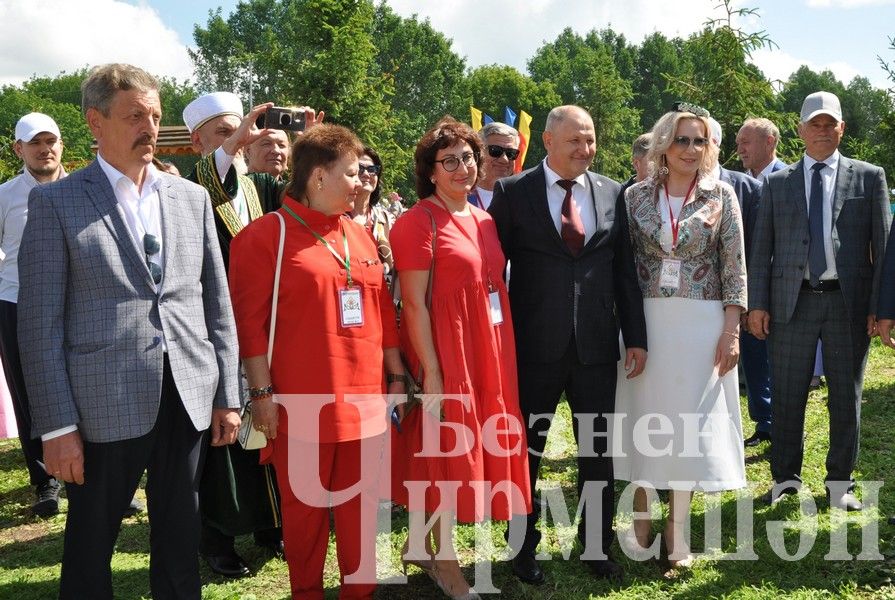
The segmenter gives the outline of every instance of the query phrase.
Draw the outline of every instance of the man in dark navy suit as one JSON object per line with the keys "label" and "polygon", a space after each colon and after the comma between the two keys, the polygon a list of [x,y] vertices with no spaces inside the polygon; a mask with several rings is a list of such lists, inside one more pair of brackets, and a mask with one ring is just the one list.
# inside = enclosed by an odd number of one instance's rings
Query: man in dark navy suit
{"label": "man in dark navy suit", "polygon": [[[641,291],[637,281],[624,204],[618,183],[588,170],[596,153],[596,136],[591,116],[579,106],[555,107],[547,117],[543,139],[548,156],[541,164],[518,175],[496,181],[490,208],[504,252],[512,267],[510,295],[516,339],[521,410],[526,421],[532,491],[550,423],[544,416],[553,414],[564,392],[577,424],[590,434],[579,442],[578,473],[579,499],[585,489],[595,489],[587,505],[600,504],[600,518],[588,520],[584,510],[577,534],[584,549],[582,560],[598,578],[619,579],[623,569],[609,557],[614,511],[613,464],[606,447],[607,418],[615,411],[615,389],[619,357],[618,336],[621,327],[626,348],[625,364],[631,378],[642,371],[646,357],[646,332]],[[536,527],[540,507],[536,505],[527,518],[525,539],[513,561],[513,571],[524,583],[543,583],[544,575],[534,556],[540,537]]]}

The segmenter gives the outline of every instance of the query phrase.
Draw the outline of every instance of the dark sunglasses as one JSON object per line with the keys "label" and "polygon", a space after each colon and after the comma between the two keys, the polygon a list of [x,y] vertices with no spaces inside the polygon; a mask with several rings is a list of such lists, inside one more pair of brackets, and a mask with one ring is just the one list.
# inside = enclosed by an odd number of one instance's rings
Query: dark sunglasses
{"label": "dark sunglasses", "polygon": [[519,153],[518,149],[509,148],[497,145],[488,145],[487,150],[488,154],[491,158],[498,159],[504,154],[508,160],[513,161],[518,157]]}
{"label": "dark sunglasses", "polygon": [[370,165],[362,165],[362,163],[359,167],[359,174],[368,173],[372,175],[378,175],[381,171],[381,165],[372,164]]}
{"label": "dark sunglasses", "polygon": [[147,266],[150,272],[153,282],[157,285],[159,284],[162,278],[162,271],[160,266],[154,262],[150,261],[150,257],[156,254],[160,251],[160,244],[158,238],[154,235],[146,233],[143,238],[143,242],[144,252],[146,255]]}
{"label": "dark sunglasses", "polygon": [[692,103],[684,101],[677,101],[672,106],[672,112],[684,112],[691,113],[698,117],[702,117],[707,118],[711,116],[708,110]]}
{"label": "dark sunglasses", "polygon": [[704,137],[699,137],[691,138],[688,136],[676,136],[672,141],[674,145],[686,149],[692,144],[694,148],[698,150],[703,149],[707,145],[709,140]]}

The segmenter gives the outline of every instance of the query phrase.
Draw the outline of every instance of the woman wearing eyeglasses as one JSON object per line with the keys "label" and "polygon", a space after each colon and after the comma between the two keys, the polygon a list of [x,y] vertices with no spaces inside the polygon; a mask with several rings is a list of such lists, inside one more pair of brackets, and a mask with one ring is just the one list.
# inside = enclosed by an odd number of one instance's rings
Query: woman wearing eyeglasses
{"label": "woman wearing eyeglasses", "polygon": [[387,282],[390,288],[393,284],[394,263],[389,238],[391,230],[396,218],[404,212],[404,206],[398,201],[391,201],[381,197],[382,162],[377,152],[369,146],[364,146],[364,154],[360,157],[358,175],[362,185],[356,196],[353,209],[349,212],[349,216],[369,232],[377,246],[379,258],[383,265]]}
{"label": "woman wearing eyeglasses", "polygon": [[[739,356],[739,318],[747,303],[742,220],[734,189],[713,177],[719,149],[709,141],[708,111],[692,105],[678,105],[656,122],[646,157],[653,173],[626,191],[629,226],[644,303],[650,356],[643,374],[634,379],[619,378],[616,406],[627,414],[615,436],[614,466],[616,479],[638,482],[633,504],[636,512],[648,511],[647,491],[652,499],[657,489],[669,490],[669,518],[663,534],[671,569],[690,567],[692,560],[686,527],[693,491],[716,492],[745,486],[744,460],[736,364]],[[634,533],[639,546],[657,551],[649,545],[650,519],[634,519]]]}
{"label": "woman wearing eyeglasses", "polygon": [[[477,598],[461,571],[452,540],[453,523],[508,519],[531,511],[525,427],[519,410],[514,339],[507,291],[503,281],[505,262],[494,223],[489,214],[466,200],[478,177],[482,160],[480,139],[470,127],[447,116],[423,135],[415,150],[416,186],[420,201],[397,221],[390,235],[402,291],[403,311],[401,322],[402,350],[411,365],[422,365],[422,393],[432,395],[406,414],[393,446],[393,499],[410,510],[409,542],[402,554],[403,562],[422,568],[451,598]],[[427,298],[431,271],[431,298]]]}

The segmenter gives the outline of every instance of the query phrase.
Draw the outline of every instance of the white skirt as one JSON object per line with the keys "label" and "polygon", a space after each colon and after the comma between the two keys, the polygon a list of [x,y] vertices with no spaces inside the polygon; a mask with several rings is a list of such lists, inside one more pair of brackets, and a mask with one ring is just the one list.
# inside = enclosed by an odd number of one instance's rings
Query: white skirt
{"label": "white skirt", "polygon": [[674,298],[644,298],[648,348],[645,370],[635,379],[625,379],[624,361],[620,361],[615,406],[616,414],[610,425],[610,450],[613,454],[615,479],[643,483],[657,489],[697,490],[710,492],[740,488],[746,486],[737,368],[733,369],[720,379],[713,359],[724,324],[724,310],[721,302]]}

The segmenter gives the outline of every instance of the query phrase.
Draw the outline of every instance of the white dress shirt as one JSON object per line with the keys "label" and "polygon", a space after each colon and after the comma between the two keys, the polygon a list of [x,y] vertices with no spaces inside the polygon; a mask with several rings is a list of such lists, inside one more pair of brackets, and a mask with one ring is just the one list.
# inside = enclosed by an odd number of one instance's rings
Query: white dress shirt
{"label": "white dress shirt", "polygon": [[[773,157],[771,161],[760,173],[754,174],[751,169],[746,171],[747,173],[760,181],[763,181],[765,177],[771,174],[775,165],[777,161],[777,157]],[[810,189],[810,181],[809,183],[809,191]]]}
{"label": "white dress shirt", "polygon": [[[26,168],[19,175],[0,186],[0,251],[3,257],[0,263],[0,300],[16,303],[18,294],[19,283],[18,268],[18,254],[22,236],[27,221],[28,197],[31,190],[40,184]],[[63,169],[60,176],[64,178],[66,174]]]}
{"label": "white dress shirt", "polygon": [[481,208],[484,210],[488,209],[492,201],[494,193],[493,189],[489,190],[484,189],[476,185],[475,192],[481,204]]}
{"label": "white dress shirt", "polygon": [[[823,189],[823,214],[824,248],[827,265],[827,269],[820,275],[819,280],[829,280],[838,278],[832,239],[832,217],[836,178],[840,155],[837,149],[830,157],[822,161],[828,166],[820,171]],[[814,173],[811,167],[818,162],[806,154],[803,159],[804,179],[807,209],[810,215],[811,194],[811,181]],[[806,264],[804,279],[809,280],[809,269]]]}
{"label": "white dress shirt", "polygon": [[[585,245],[594,234],[596,229],[596,218],[594,205],[589,187],[589,180],[585,174],[581,174],[573,180],[572,194],[585,230]],[[543,162],[546,182],[546,189],[549,211],[557,230],[561,234],[562,214],[562,207],[566,192],[557,182],[563,178],[549,167],[548,161],[546,157]]]}
{"label": "white dress shirt", "polygon": [[[160,246],[159,252],[147,258],[162,268],[163,264],[164,247],[162,236],[159,188],[161,181],[158,171],[151,163],[146,167],[142,188],[138,189],[132,180],[105,161],[101,155],[97,154],[97,161],[108,179],[118,203],[118,208],[128,227],[131,239],[141,256],[146,257],[142,237],[147,233],[155,236]],[[43,442],[78,430],[75,424],[46,433],[41,436]],[[163,351],[168,351],[163,331],[161,342]],[[164,280],[164,269],[161,276]]]}
{"label": "white dress shirt", "polygon": [[[230,201],[243,226],[247,226],[250,221],[250,216],[247,202],[243,193],[242,186],[237,184],[237,191],[235,197]],[[233,163],[234,156],[227,154],[222,147],[218,147],[214,153],[215,165],[221,182],[225,181],[226,175]]]}

